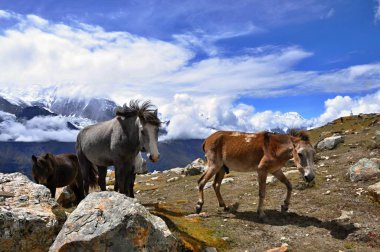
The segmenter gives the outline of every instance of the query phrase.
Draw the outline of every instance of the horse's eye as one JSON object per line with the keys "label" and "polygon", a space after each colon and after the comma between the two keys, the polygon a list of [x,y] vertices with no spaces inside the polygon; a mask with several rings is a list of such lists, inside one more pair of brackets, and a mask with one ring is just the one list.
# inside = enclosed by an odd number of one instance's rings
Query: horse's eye
{"label": "horse's eye", "polygon": [[299,158],[302,159],[303,158],[303,154],[302,153],[298,153]]}
{"label": "horse's eye", "polygon": [[141,134],[144,135],[145,135],[144,131],[142,130],[141,129]]}

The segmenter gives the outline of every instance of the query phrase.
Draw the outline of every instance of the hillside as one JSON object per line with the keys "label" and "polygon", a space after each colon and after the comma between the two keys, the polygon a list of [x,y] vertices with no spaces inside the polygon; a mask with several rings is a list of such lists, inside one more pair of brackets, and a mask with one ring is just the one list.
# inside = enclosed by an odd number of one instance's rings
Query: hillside
{"label": "hillside", "polygon": [[[227,176],[233,179],[232,183],[222,185],[221,191],[225,201],[231,207],[231,211],[227,213],[219,209],[213,188],[205,189],[204,213],[193,215],[198,196],[197,189],[197,181],[201,175],[182,177],[171,172],[137,177],[136,197],[154,213],[164,218],[170,228],[187,243],[189,249],[198,249],[203,246],[215,247],[220,251],[262,251],[281,246],[282,242],[288,244],[288,251],[380,251],[380,205],[371,201],[366,192],[368,186],[376,181],[358,182],[351,182],[346,175],[348,168],[362,158],[379,157],[380,151],[380,115],[376,114],[342,118],[322,127],[308,131],[314,143],[326,136],[338,133],[344,136],[344,143],[340,143],[335,149],[318,152],[315,159],[316,167],[316,184],[310,188],[293,190],[289,213],[281,214],[279,210],[286,190],[284,185],[279,182],[268,184],[265,203],[268,220],[264,223],[259,220],[256,211],[258,200],[258,185],[256,173],[242,173],[232,172]],[[297,172],[289,177],[295,189],[299,184],[299,176]],[[168,183],[167,179],[179,176],[179,180]],[[286,166],[285,171],[295,169]],[[348,215],[344,221],[342,213]]]}
{"label": "hillside", "polygon": [[[75,143],[70,143],[50,141],[51,142],[0,142],[0,172],[4,172],[8,173],[13,172],[21,172],[29,176],[30,176],[31,162],[31,155],[38,155],[42,153],[49,152],[54,154],[69,153],[75,153]],[[148,162],[147,164],[150,171],[159,170],[161,171],[170,168],[184,166],[193,160],[198,157],[203,156],[203,152],[201,146],[203,140],[195,139],[191,140],[174,140],[166,142],[159,142],[159,147],[161,158],[157,163]]]}

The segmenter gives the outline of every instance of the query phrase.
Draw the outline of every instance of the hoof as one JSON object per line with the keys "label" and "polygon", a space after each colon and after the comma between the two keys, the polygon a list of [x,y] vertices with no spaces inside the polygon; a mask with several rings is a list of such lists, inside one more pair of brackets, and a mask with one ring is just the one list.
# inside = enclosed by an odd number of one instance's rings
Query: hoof
{"label": "hoof", "polygon": [[195,209],[196,213],[199,214],[201,212],[202,208],[202,206],[198,204],[197,205]]}
{"label": "hoof", "polygon": [[281,212],[284,213],[288,211],[289,207],[288,205],[281,205]]}
{"label": "hoof", "polygon": [[262,220],[266,220],[266,216],[264,212],[258,212],[259,219]]}

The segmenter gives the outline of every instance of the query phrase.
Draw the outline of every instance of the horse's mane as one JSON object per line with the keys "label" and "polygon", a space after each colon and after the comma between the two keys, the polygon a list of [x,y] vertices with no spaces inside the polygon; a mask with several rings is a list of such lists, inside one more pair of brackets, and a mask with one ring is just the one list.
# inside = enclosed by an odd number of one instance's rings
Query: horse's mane
{"label": "horse's mane", "polygon": [[294,137],[300,138],[303,141],[308,141],[309,143],[310,139],[309,134],[304,130],[302,130],[290,129],[288,133],[290,135]]}
{"label": "horse's mane", "polygon": [[160,126],[161,122],[157,115],[155,108],[155,107],[151,102],[150,100],[144,101],[140,106],[140,101],[138,100],[130,100],[129,105],[125,104],[122,106],[118,106],[115,110],[116,115],[119,116],[130,117],[137,116],[145,123],[147,123],[152,124],[156,126]]}

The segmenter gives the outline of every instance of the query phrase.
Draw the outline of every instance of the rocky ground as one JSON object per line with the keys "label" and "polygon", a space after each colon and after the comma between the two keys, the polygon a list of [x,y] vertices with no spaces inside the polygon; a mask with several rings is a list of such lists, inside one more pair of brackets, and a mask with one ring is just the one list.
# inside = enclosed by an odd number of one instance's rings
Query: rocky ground
{"label": "rocky ground", "polygon": [[[185,241],[189,249],[197,249],[203,246],[215,247],[220,251],[264,251],[284,245],[280,250],[297,251],[380,251],[380,206],[368,192],[368,187],[380,181],[377,176],[367,181],[352,182],[347,174],[349,168],[362,158],[380,158],[380,115],[344,118],[310,132],[313,144],[335,133],[342,136],[344,141],[331,150],[326,149],[318,151],[316,158],[316,184],[312,187],[304,188],[296,171],[287,173],[294,187],[289,212],[282,215],[279,210],[286,190],[284,185],[278,182],[269,183],[265,202],[268,219],[264,223],[259,220],[256,211],[258,200],[258,188],[257,175],[253,173],[241,173],[231,172],[221,190],[225,200],[230,206],[230,213],[219,209],[212,187],[205,190],[204,212],[199,215],[193,214],[197,198],[197,181],[200,175],[187,176],[173,172],[160,173],[138,176],[136,183],[136,198],[142,203],[150,208],[151,212],[163,218],[171,230]],[[285,167],[284,171],[293,171],[295,167]]]}
{"label": "rocky ground", "polygon": [[[156,172],[137,176],[135,187],[135,198],[153,214],[162,218],[176,238],[184,243],[178,249],[192,251],[335,251],[380,251],[380,172],[379,168],[380,146],[380,115],[364,115],[339,119],[323,127],[309,131],[318,152],[315,158],[316,170],[316,183],[309,186],[300,180],[298,171],[290,164],[283,168],[294,187],[289,212],[284,214],[279,211],[286,190],[284,185],[272,178],[268,178],[267,195],[265,201],[267,218],[264,222],[259,219],[256,212],[258,200],[258,182],[256,173],[242,173],[232,172],[225,177],[221,190],[225,201],[229,205],[230,211],[226,212],[219,208],[211,183],[206,185],[204,210],[200,215],[195,214],[195,206],[198,196],[197,182],[203,169],[207,168],[200,159],[185,168],[176,168],[163,172]],[[16,244],[22,248],[30,248],[38,240],[39,250],[44,251],[52,242],[52,237],[58,234],[57,226],[62,227],[63,221],[67,219],[54,245],[63,244],[63,249],[74,246],[69,242],[81,238],[76,235],[67,242],[63,237],[72,232],[92,237],[91,244],[119,244],[119,240],[112,240],[108,234],[115,231],[111,224],[116,217],[122,221],[115,225],[122,230],[136,223],[136,236],[130,241],[138,247],[154,246],[159,236],[169,237],[168,248],[173,248],[172,239],[164,224],[153,224],[156,217],[151,217],[144,208],[134,203],[133,211],[145,217],[147,221],[129,217],[129,212],[113,214],[115,207],[128,202],[114,194],[90,194],[78,208],[67,208],[63,211],[49,199],[30,192],[41,191],[45,187],[30,185],[21,174],[21,181],[3,176],[6,180],[0,182],[0,244],[5,244],[10,248],[15,240],[11,237],[25,237],[26,243],[22,242]],[[51,227],[49,218],[36,214],[36,225],[29,216],[34,214],[34,208],[39,206],[36,201],[43,202],[42,206],[57,225],[47,230],[48,235],[44,235],[41,241],[34,238],[44,231],[32,230],[35,225]],[[61,190],[57,194],[57,201],[62,205],[70,206],[73,199],[69,191]],[[109,172],[107,178],[108,187],[111,191],[114,180],[113,172]],[[16,183],[19,191],[11,192],[12,183]],[[65,218],[57,218],[57,209],[62,212]],[[151,227],[159,225],[161,232],[157,233]],[[109,223],[103,229],[102,223]],[[0,245],[0,251],[5,251]],[[28,232],[32,234],[30,239]]]}

